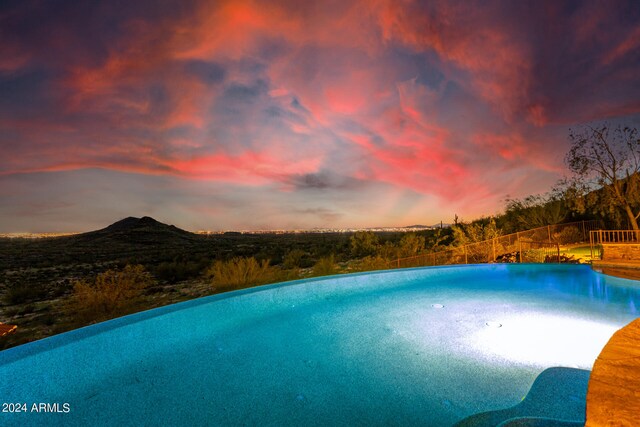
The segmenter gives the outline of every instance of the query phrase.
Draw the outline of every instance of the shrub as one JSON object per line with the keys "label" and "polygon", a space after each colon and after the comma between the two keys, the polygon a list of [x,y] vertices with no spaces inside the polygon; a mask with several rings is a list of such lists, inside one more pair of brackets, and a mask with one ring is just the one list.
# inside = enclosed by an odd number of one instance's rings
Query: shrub
{"label": "shrub", "polygon": [[419,236],[413,233],[409,233],[404,235],[400,241],[398,253],[400,258],[403,258],[415,256],[419,254],[424,250],[425,246],[425,236]]}
{"label": "shrub", "polygon": [[283,262],[283,268],[287,269],[291,269],[300,268],[302,265],[302,261],[306,254],[303,250],[297,249],[293,249],[288,252],[285,256]]}
{"label": "shrub", "polygon": [[235,289],[255,285],[259,285],[269,283],[277,280],[278,269],[270,266],[268,260],[258,261],[254,258],[236,257],[227,261],[216,260],[207,271],[207,276],[212,277],[212,283],[216,289]]}
{"label": "shrub", "polygon": [[3,299],[6,305],[15,305],[34,302],[45,299],[47,296],[47,290],[41,285],[35,284],[29,285],[25,283],[17,283],[7,289]]}
{"label": "shrub", "polygon": [[336,263],[335,264],[335,259],[333,254],[329,255],[329,256],[319,259],[313,267],[313,276],[319,276],[330,275],[338,273],[338,267]]}
{"label": "shrub", "polygon": [[373,232],[369,231],[358,231],[351,236],[350,241],[351,254],[356,257],[362,257],[372,255],[376,252],[379,245],[379,239]]}
{"label": "shrub", "polygon": [[384,258],[380,256],[369,256],[360,260],[355,266],[355,271],[368,271],[388,269],[389,268],[388,261]]}
{"label": "shrub", "polygon": [[526,237],[529,237],[531,241],[544,242],[550,241],[549,240],[549,232],[547,227],[543,227],[545,228],[538,229],[533,232],[528,236]]}
{"label": "shrub", "polygon": [[387,241],[384,245],[379,246],[377,253],[377,256],[381,257],[387,260],[394,260],[400,258],[398,248],[391,242]]}
{"label": "shrub", "polygon": [[172,284],[176,283],[199,276],[204,267],[204,266],[197,262],[183,261],[175,260],[171,262],[164,262],[157,266],[154,273],[158,279]]}
{"label": "shrub", "polygon": [[98,275],[92,283],[82,280],[75,283],[71,300],[71,308],[79,319],[96,321],[103,320],[125,314],[132,311],[142,295],[145,289],[151,282],[151,277],[141,265],[128,265],[122,270],[108,270]]}
{"label": "shrub", "polygon": [[554,233],[554,238],[557,242],[561,244],[576,243],[583,241],[583,235],[581,231],[577,227],[573,226],[569,226],[564,228],[558,233]]}

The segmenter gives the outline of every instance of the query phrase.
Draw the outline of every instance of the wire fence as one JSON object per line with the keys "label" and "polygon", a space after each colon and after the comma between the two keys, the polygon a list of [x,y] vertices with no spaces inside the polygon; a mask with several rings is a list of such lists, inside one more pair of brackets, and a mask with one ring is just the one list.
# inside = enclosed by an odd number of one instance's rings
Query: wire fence
{"label": "wire fence", "polygon": [[469,264],[499,262],[533,262],[537,263],[550,262],[561,262],[560,246],[565,245],[589,242],[591,232],[601,228],[602,222],[595,220],[551,225],[495,237],[495,238],[448,249],[395,260],[389,263],[388,268],[400,268],[462,264]]}

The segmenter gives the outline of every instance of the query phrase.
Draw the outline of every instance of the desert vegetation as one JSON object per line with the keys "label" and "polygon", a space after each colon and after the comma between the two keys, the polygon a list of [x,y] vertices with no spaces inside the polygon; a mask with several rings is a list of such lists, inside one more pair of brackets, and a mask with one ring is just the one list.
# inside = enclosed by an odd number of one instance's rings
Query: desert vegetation
{"label": "desert vegetation", "polygon": [[99,274],[92,280],[83,279],[75,282],[72,293],[68,301],[69,309],[75,319],[81,323],[90,323],[123,315],[135,311],[145,290],[152,282],[151,276],[142,265],[128,265],[121,270],[111,269]]}
{"label": "desert vegetation", "polygon": [[271,266],[268,260],[257,261],[254,257],[235,257],[227,261],[219,260],[214,261],[210,268],[207,269],[206,276],[211,279],[214,290],[230,290],[265,284],[277,281],[281,275],[279,269]]}

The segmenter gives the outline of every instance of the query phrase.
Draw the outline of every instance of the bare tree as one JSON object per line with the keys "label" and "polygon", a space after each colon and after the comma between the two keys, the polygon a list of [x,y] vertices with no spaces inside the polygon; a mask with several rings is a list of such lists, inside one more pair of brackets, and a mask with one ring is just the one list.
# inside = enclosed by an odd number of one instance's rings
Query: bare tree
{"label": "bare tree", "polygon": [[570,130],[569,139],[571,143],[571,147],[565,158],[565,162],[574,175],[574,189],[580,189],[579,193],[585,196],[601,188],[604,196],[598,200],[601,208],[616,208],[624,211],[632,228],[638,230],[638,219],[640,215],[640,142],[636,128],[618,126],[612,129],[608,124],[597,126],[584,125],[576,130]]}

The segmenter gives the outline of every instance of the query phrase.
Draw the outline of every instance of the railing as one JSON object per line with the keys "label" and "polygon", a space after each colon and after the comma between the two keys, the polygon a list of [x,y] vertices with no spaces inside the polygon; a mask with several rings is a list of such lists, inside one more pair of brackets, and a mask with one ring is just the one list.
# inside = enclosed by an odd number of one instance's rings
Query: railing
{"label": "railing", "polygon": [[401,268],[425,266],[501,262],[559,262],[560,258],[559,248],[560,244],[586,243],[592,231],[601,228],[601,222],[596,220],[550,225],[529,230],[496,237],[492,239],[448,249],[395,260],[388,263],[389,268]]}
{"label": "railing", "polygon": [[597,244],[608,243],[639,243],[640,231],[636,230],[597,230],[590,232],[590,242]]}
{"label": "railing", "polygon": [[603,244],[638,244],[640,241],[640,230],[592,230],[590,233],[590,247],[592,260],[596,253],[599,259],[601,257],[602,253],[601,249]]}

